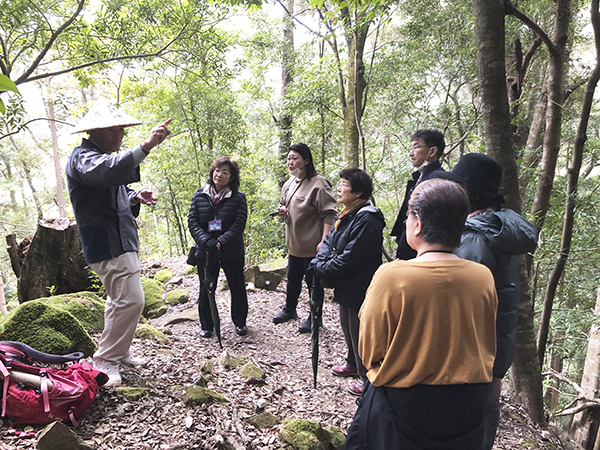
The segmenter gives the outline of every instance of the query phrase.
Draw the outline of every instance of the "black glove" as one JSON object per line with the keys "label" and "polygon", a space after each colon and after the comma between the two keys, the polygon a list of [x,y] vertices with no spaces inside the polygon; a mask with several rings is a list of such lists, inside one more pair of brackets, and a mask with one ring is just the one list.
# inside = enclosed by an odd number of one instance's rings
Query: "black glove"
{"label": "black glove", "polygon": [[216,239],[209,239],[206,243],[205,245],[206,251],[209,255],[213,255],[217,254],[218,249],[217,246],[219,241]]}

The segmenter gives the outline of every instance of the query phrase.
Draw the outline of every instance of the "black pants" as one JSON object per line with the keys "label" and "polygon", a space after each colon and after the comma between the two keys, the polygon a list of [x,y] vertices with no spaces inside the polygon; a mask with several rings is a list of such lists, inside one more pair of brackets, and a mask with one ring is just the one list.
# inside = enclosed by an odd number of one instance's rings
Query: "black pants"
{"label": "black pants", "polygon": [[347,354],[345,359],[348,366],[356,368],[363,381],[367,381],[366,376],[367,371],[363,364],[358,351],[358,343],[360,322],[358,316],[358,308],[353,308],[339,304],[340,323],[347,347]]}
{"label": "black pants", "polygon": [[344,450],[481,450],[484,438],[484,422],[488,402],[489,384],[472,384],[437,386],[417,385],[405,389],[376,387],[367,382],[365,391],[359,402],[359,406],[348,432]]}
{"label": "black pants", "polygon": [[[302,280],[305,276],[306,270],[313,257],[303,258],[290,255],[288,257],[287,279],[286,298],[286,309],[289,311],[296,311],[297,306],[302,287]],[[320,284],[315,287],[315,294],[323,298],[324,296],[324,289]],[[306,281],[309,291],[310,292],[315,281],[312,276],[307,276]]]}
{"label": "black pants", "polygon": [[[222,267],[229,285],[231,296],[231,316],[233,323],[237,326],[245,326],[248,312],[248,303],[246,289],[244,279],[244,257],[234,259],[219,261],[217,258],[209,259],[209,269],[212,277],[216,280],[218,277],[220,267]],[[204,281],[204,271],[206,260],[198,260],[198,273],[200,281],[200,292],[198,304],[198,309],[202,330],[213,330],[214,326],[211,313],[207,290]]]}

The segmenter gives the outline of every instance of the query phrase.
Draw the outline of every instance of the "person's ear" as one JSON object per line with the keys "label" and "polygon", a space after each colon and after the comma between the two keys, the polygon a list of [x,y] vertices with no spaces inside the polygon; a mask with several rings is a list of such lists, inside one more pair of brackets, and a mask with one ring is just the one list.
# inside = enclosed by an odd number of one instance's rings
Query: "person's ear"
{"label": "person's ear", "polygon": [[422,229],[422,223],[420,217],[417,215],[415,215],[415,223],[414,234],[417,238],[421,233]]}
{"label": "person's ear", "polygon": [[430,146],[429,152],[428,159],[431,159],[436,157],[438,152],[438,147],[436,146],[432,146],[431,148]]}

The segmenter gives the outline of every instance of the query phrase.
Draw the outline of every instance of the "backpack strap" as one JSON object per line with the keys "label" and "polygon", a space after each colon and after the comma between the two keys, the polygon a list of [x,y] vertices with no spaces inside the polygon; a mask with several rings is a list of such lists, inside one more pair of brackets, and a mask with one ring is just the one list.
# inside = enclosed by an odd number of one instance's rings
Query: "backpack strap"
{"label": "backpack strap", "polygon": [[76,352],[65,355],[57,355],[40,352],[23,343],[10,341],[0,341],[0,352],[4,352],[8,355],[13,357],[18,360],[24,355],[37,361],[48,364],[56,364],[65,363],[71,361],[78,361],[85,356],[83,352]]}
{"label": "backpack strap", "polygon": [[6,408],[8,393],[9,381],[10,377],[10,373],[7,367],[3,363],[0,357],[0,372],[3,376],[3,386],[2,405],[0,417],[4,417],[6,413]]}

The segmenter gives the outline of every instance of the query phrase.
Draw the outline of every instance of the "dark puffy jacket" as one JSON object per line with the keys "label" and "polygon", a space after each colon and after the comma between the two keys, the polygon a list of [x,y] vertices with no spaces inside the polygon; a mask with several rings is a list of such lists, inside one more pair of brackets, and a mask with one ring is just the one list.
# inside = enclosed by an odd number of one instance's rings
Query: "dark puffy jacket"
{"label": "dark puffy jacket", "polygon": [[535,251],[537,243],[538,234],[536,228],[531,223],[515,212],[509,209],[504,209],[499,211],[486,212],[467,219],[460,246],[456,251],[456,255],[462,258],[480,263],[489,268],[493,275],[498,297],[498,310],[496,323],[497,345],[497,352],[493,370],[494,377],[501,378],[505,375],[512,362],[516,343],[516,329],[518,317],[519,289],[519,270],[518,255]]}
{"label": "dark puffy jacket", "polygon": [[385,225],[384,217],[380,210],[372,206],[367,202],[357,209],[343,217],[336,232],[335,225],[327,235],[316,257],[311,261],[310,266],[314,268],[316,275],[327,280],[329,286],[334,287],[334,300],[340,304],[349,307],[360,308],[373,275],[381,263],[383,237],[382,232]]}
{"label": "dark puffy jacket", "polygon": [[[247,203],[245,195],[239,191],[229,193],[215,208],[208,193],[210,188],[206,185],[196,191],[193,197],[188,217],[188,226],[191,234],[196,244],[196,257],[201,260],[206,260],[206,253],[205,244],[210,239],[217,239],[220,243],[219,260],[227,260],[244,257],[245,253],[244,249],[243,232],[245,228],[247,219]],[[208,222],[216,219],[222,221],[222,231],[208,231]]]}

